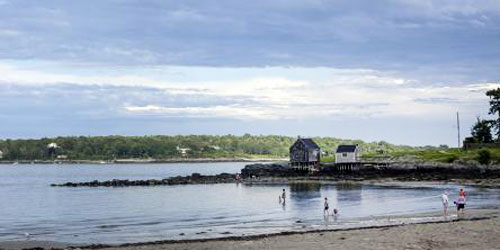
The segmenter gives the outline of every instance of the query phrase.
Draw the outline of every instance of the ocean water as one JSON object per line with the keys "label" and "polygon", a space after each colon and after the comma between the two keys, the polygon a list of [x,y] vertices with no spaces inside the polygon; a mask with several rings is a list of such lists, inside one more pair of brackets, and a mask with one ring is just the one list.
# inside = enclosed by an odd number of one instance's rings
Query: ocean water
{"label": "ocean water", "polygon": [[[30,234],[30,240],[45,240],[79,244],[104,243],[108,244],[151,241],[169,239],[185,239],[247,235],[295,230],[325,229],[354,226],[381,216],[392,216],[441,211],[440,194],[446,191],[450,192],[450,205],[460,185],[444,185],[421,187],[384,187],[368,185],[328,185],[314,184],[268,185],[224,184],[140,187],[80,187],[76,188],[60,187],[50,187],[51,183],[117,179],[158,179],[180,175],[188,175],[194,172],[204,174],[237,173],[248,163],[199,163],[79,165],[60,164],[54,165],[0,165],[0,241],[11,241],[26,240],[26,233]],[[482,189],[466,187],[468,195],[467,208],[479,208],[498,207],[500,203],[500,192],[496,189]],[[323,217],[323,197],[328,197],[330,207],[339,209],[339,218]],[[287,199],[284,205],[277,202],[282,189],[286,190]],[[450,212],[454,213],[454,207],[450,207]]]}

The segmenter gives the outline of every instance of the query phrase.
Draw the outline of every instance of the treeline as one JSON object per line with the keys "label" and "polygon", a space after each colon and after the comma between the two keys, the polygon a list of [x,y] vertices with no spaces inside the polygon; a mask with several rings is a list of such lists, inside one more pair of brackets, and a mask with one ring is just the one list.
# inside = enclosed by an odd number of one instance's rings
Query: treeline
{"label": "treeline", "polygon": [[[203,158],[267,157],[272,158],[284,158],[288,157],[290,147],[296,139],[295,137],[270,135],[266,136],[257,136],[246,134],[242,136],[228,135],[219,136],[199,135],[175,136],[123,136],[65,137],[33,139],[0,140],[0,150],[2,154],[2,160],[50,160],[54,159],[83,160],[146,159]],[[359,144],[364,154],[385,154],[411,148],[407,146],[398,146],[384,142],[376,142],[368,143],[358,140],[344,140],[327,137],[314,137],[314,141],[321,147],[325,158],[332,157],[336,148],[340,144]]]}

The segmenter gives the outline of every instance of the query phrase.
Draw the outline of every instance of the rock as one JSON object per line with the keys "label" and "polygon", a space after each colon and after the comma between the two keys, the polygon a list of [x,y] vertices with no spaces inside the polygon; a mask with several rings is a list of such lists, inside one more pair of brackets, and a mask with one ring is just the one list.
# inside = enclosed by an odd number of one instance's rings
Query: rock
{"label": "rock", "polygon": [[146,186],[169,185],[199,184],[229,183],[237,182],[235,175],[226,173],[221,174],[212,176],[205,176],[194,172],[191,176],[179,176],[157,180],[153,179],[145,180],[137,180],[131,181],[127,179],[124,180],[116,179],[105,181],[100,181],[96,180],[88,182],[84,182],[76,183],[69,182],[61,184],[51,184],[52,187],[77,187],[81,186],[96,187],[114,187],[137,186]]}
{"label": "rock", "polygon": [[242,169],[241,174],[243,178],[252,178],[253,176],[258,177],[287,177],[300,175],[294,169],[289,166],[287,162],[282,163],[262,164],[253,164],[247,165]]}

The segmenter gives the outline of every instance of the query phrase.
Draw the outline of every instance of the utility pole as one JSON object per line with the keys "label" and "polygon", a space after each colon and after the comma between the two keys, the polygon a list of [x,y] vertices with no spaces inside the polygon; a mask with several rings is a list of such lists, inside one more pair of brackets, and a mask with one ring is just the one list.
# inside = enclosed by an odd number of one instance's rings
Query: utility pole
{"label": "utility pole", "polygon": [[457,111],[457,127],[458,141],[457,139],[458,144],[458,148],[460,148],[461,141],[460,140],[460,127],[459,116],[459,112]]}

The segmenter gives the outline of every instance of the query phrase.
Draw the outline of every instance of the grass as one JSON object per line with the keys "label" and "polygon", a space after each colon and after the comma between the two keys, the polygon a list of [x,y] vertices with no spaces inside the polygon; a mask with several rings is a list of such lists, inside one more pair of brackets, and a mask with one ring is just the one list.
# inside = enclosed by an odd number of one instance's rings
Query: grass
{"label": "grass", "polygon": [[327,163],[334,162],[335,160],[335,156],[324,156],[320,158],[321,163]]}
{"label": "grass", "polygon": [[367,154],[363,154],[362,157],[367,160],[385,159],[389,158],[393,159],[408,160],[417,160],[435,162],[439,162],[450,163],[458,161],[463,162],[474,161],[478,161],[480,156],[479,156],[481,151],[488,151],[491,157],[491,163],[500,163],[500,148],[495,148],[473,149],[468,150],[460,149],[445,149],[437,148],[435,149],[412,149],[398,150],[382,155],[378,155],[374,153]]}

